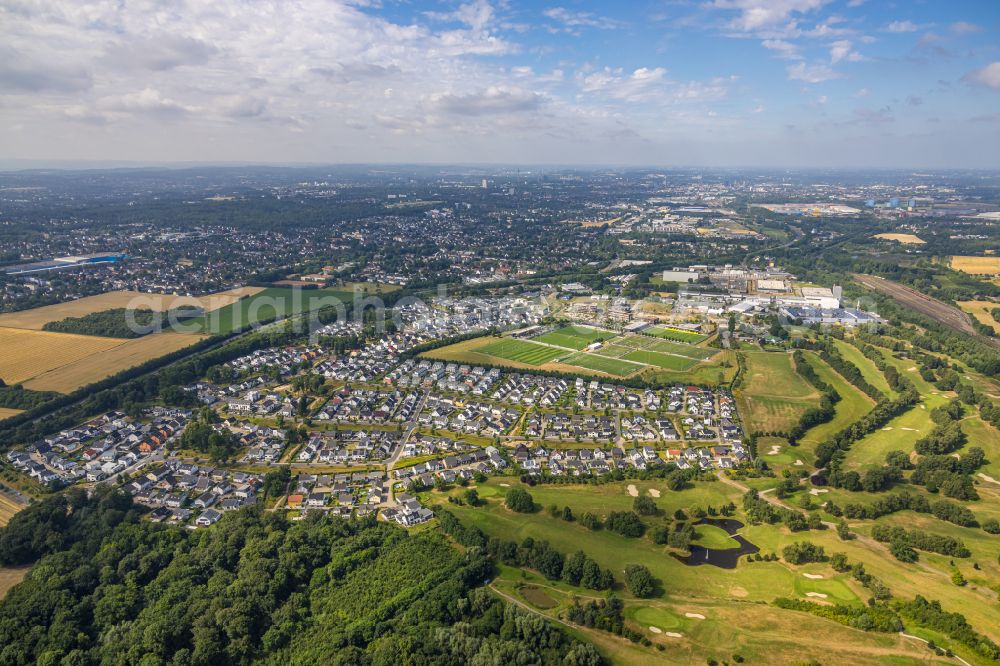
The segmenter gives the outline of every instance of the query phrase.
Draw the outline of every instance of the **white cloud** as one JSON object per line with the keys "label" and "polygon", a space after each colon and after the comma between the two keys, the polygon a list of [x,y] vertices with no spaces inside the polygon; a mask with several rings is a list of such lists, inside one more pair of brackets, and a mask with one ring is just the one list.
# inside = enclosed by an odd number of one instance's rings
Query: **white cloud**
{"label": "white cloud", "polygon": [[555,7],[544,10],[543,15],[559,23],[563,29],[572,32],[585,27],[603,29],[616,29],[624,25],[621,21],[603,16],[599,16],[589,12],[575,12],[562,7]]}
{"label": "white cloud", "polygon": [[906,33],[918,31],[919,26],[909,20],[897,20],[888,24],[885,28],[886,31],[892,33]]}
{"label": "white cloud", "polygon": [[952,23],[949,27],[951,31],[956,34],[968,34],[982,32],[984,28],[974,23],[962,21]]}
{"label": "white cloud", "polygon": [[739,11],[739,16],[733,19],[730,24],[731,28],[747,32],[775,26],[786,22],[795,14],[802,14],[814,11],[825,5],[830,0],[714,0],[711,6],[718,9]]}
{"label": "white cloud", "polygon": [[853,50],[851,41],[847,40],[839,40],[834,42],[830,46],[830,55],[831,63],[835,64],[843,60],[854,62],[860,61],[864,59],[861,54]]}
{"label": "white cloud", "polygon": [[796,45],[784,40],[776,39],[766,39],[761,42],[763,47],[776,53],[777,57],[785,59],[801,59],[802,56],[798,53],[798,49]]}
{"label": "white cloud", "polygon": [[964,81],[984,86],[996,90],[1000,90],[1000,60],[989,64],[981,68],[968,73],[963,78]]}
{"label": "white cloud", "polygon": [[435,111],[463,116],[479,116],[536,111],[545,101],[545,97],[539,93],[517,87],[493,86],[480,91],[462,95],[450,94],[435,95],[431,97],[431,106]]}
{"label": "white cloud", "polygon": [[798,64],[787,66],[786,71],[789,79],[794,80],[803,81],[807,83],[815,84],[839,78],[842,75],[826,65],[820,64],[809,65],[805,63],[796,63]]}

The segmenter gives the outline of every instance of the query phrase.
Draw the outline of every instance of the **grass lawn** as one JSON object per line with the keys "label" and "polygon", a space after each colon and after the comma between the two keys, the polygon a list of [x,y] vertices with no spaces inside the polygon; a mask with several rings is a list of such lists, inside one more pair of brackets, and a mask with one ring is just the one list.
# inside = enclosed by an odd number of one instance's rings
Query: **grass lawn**
{"label": "grass lawn", "polygon": [[531,338],[534,340],[572,349],[580,350],[594,342],[612,338],[616,336],[615,332],[580,326],[571,325]]}
{"label": "grass lawn", "polygon": [[724,549],[739,548],[739,543],[732,539],[726,531],[713,525],[704,524],[695,526],[696,539],[695,543],[706,548],[717,549]]}
{"label": "grass lawn", "polygon": [[642,334],[670,340],[695,344],[708,338],[709,336],[685,330],[662,326],[653,326],[643,330]]}
{"label": "grass lawn", "polygon": [[619,377],[627,376],[643,369],[644,365],[587,353],[578,353],[561,360],[563,364],[587,368]]}
{"label": "grass lawn", "polygon": [[708,358],[719,352],[718,350],[652,338],[639,335],[630,335],[614,339],[613,344],[629,347],[635,349],[679,355],[699,360]]}
{"label": "grass lawn", "polygon": [[943,394],[919,375],[914,362],[908,359],[896,359],[883,349],[887,362],[897,367],[901,375],[909,379],[921,396],[921,401],[908,411],[893,419],[881,429],[854,443],[848,453],[846,459],[848,467],[861,467],[880,466],[884,464],[886,453],[893,450],[901,450],[907,453],[912,451],[917,440],[928,434],[935,427],[929,413],[935,408],[950,401],[949,395]]}
{"label": "grass lawn", "polygon": [[835,346],[844,358],[858,367],[864,379],[870,384],[878,389],[887,396],[891,396],[895,394],[890,387],[881,371],[875,366],[873,362],[862,354],[858,348],[847,342],[834,339]]}
{"label": "grass lawn", "polygon": [[477,348],[474,350],[480,353],[499,358],[512,360],[534,366],[542,365],[567,353],[566,351],[555,348],[533,343],[529,341],[510,339],[501,339]]}
{"label": "grass lawn", "polygon": [[623,359],[656,366],[663,369],[682,371],[689,369],[698,363],[696,359],[651,351],[643,350],[635,350],[625,355]]}
{"label": "grass lawn", "polygon": [[[739,653],[750,663],[790,663],[807,658],[824,659],[835,653],[837,663],[912,663],[935,660],[926,647],[896,635],[866,633],[800,612],[781,610],[767,604],[779,596],[829,603],[863,604],[867,594],[848,574],[837,573],[824,562],[795,567],[783,562],[741,562],[734,570],[685,566],[647,538],[629,539],[604,530],[593,532],[576,523],[551,517],[545,509],[533,514],[515,514],[502,506],[502,495],[511,487],[524,487],[513,477],[495,477],[477,486],[486,504],[478,508],[448,504],[445,493],[429,491],[420,494],[425,501],[454,513],[463,523],[476,525],[489,535],[520,543],[527,536],[548,541],[555,549],[568,554],[580,549],[612,571],[621,584],[623,567],[631,562],[646,565],[664,587],[664,597],[637,600],[621,587],[615,591],[625,602],[628,625],[667,649],[663,652],[638,646],[603,633],[576,627],[570,629],[593,643],[616,664],[703,663],[708,656],[720,661]],[[962,611],[978,631],[996,634],[996,610],[988,589],[957,588],[934,566],[929,572],[917,565],[903,565],[891,558],[883,546],[865,538],[843,543],[833,530],[792,534],[781,526],[761,525],[742,529],[744,536],[767,552],[778,552],[792,542],[806,540],[823,546],[827,553],[845,551],[852,562],[863,562],[866,570],[884,580],[899,598],[912,598],[916,593],[941,600],[946,609]],[[656,503],[668,516],[675,510],[739,500],[740,490],[719,482],[697,482],[694,488],[678,492],[667,491],[661,482],[636,480],[595,486],[587,484],[535,486],[527,489],[539,506],[570,506],[577,517],[587,510],[601,515],[630,508],[633,500],[626,490],[631,482],[642,495],[654,487],[662,492]],[[578,597],[600,597],[604,594],[547,580],[535,573],[503,566],[495,587],[554,620]],[[977,576],[984,581],[997,574],[995,546],[985,547],[990,537],[978,529],[981,536],[964,538],[984,568]],[[975,573],[969,561],[958,564],[967,577]],[[650,526],[663,518],[644,518]],[[934,531],[939,520],[928,518]],[[954,527],[962,533],[977,531]],[[550,599],[558,604],[546,609]]]}
{"label": "grass lawn", "polygon": [[1000,481],[1000,430],[985,422],[978,415],[965,418],[961,423],[961,427],[968,437],[968,442],[965,449],[959,451],[960,455],[966,449],[973,446],[977,446],[983,449],[986,455],[987,463],[977,471]]}
{"label": "grass lawn", "polygon": [[841,399],[835,407],[835,416],[830,422],[816,426],[807,431],[800,441],[800,448],[807,448],[812,452],[817,445],[865,415],[874,407],[874,401],[844,379],[814,353],[807,352],[806,357],[820,378],[832,386],[841,395]]}
{"label": "grass lawn", "polygon": [[786,431],[797,422],[802,413],[811,407],[818,405],[819,393],[795,371],[791,355],[787,353],[759,352],[745,352],[747,370],[737,393],[749,431]]}

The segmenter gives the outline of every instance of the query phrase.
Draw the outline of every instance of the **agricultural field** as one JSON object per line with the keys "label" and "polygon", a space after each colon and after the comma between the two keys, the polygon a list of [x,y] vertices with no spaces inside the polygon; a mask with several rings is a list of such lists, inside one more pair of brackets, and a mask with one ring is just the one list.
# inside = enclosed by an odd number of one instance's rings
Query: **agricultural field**
{"label": "agricultural field", "polygon": [[9,590],[22,581],[30,570],[32,566],[28,565],[27,566],[11,567],[0,567],[0,600],[4,597]]}
{"label": "agricultural field", "polygon": [[669,340],[673,340],[692,344],[696,344],[708,338],[709,336],[685,330],[662,326],[653,326],[643,330],[642,334],[661,338]]}
{"label": "agricultural field", "polygon": [[353,302],[354,296],[353,292],[336,289],[297,290],[290,288],[276,288],[272,287],[261,290],[247,297],[220,308],[206,312],[205,316],[182,323],[176,330],[184,332],[197,332],[213,334],[226,334],[260,322],[265,322],[277,318],[282,318],[330,306],[348,308]]}
{"label": "agricultural field", "polygon": [[1000,334],[1000,323],[993,316],[991,311],[996,308],[1000,308],[1000,303],[996,303],[988,301],[961,301],[956,303],[962,310],[970,314],[977,320],[984,325],[992,327],[995,332]]}
{"label": "agricultural field", "polygon": [[241,287],[201,297],[191,297],[155,294],[132,291],[117,291],[86,297],[76,300],[12,313],[0,314],[0,327],[39,330],[47,323],[71,317],[78,317],[120,308],[147,309],[164,311],[186,305],[200,306],[207,312],[231,305],[242,298],[262,292],[264,288],[254,287]]}
{"label": "agricultural field", "polygon": [[582,326],[571,325],[531,338],[537,341],[571,349],[580,350],[595,342],[609,339],[615,337],[616,333],[610,331]]}
{"label": "agricultural field", "polygon": [[5,408],[0,407],[0,421],[9,418],[23,412],[22,411],[24,410]]}
{"label": "agricultural field", "polygon": [[0,377],[9,385],[21,383],[45,373],[115,348],[122,345],[124,341],[120,339],[81,335],[55,333],[19,328],[0,328]]}
{"label": "agricultural field", "polygon": [[522,340],[512,339],[501,339],[476,348],[476,352],[489,356],[511,360],[533,366],[539,366],[567,354],[565,350]]}
{"label": "agricultural field", "polygon": [[25,507],[11,499],[4,493],[0,491],[0,527],[5,526],[18,511]]}
{"label": "agricultural field", "polygon": [[[130,340],[115,340],[117,345],[83,356],[36,374],[24,383],[25,388],[38,391],[51,391],[67,393],[137,365],[195,344],[205,336],[170,332],[161,332]],[[74,337],[93,338],[92,336],[72,336]]]}
{"label": "agricultural field", "polygon": [[1000,275],[1000,257],[996,256],[952,256],[950,266],[955,270],[975,275]]}
{"label": "agricultural field", "polygon": [[907,245],[922,245],[926,243],[925,241],[914,234],[906,233],[881,233],[873,236],[873,238],[893,241]]}
{"label": "agricultural field", "polygon": [[741,412],[747,425],[748,432],[763,432],[786,431],[796,422],[804,411],[819,404],[819,393],[795,371],[791,354],[782,352],[745,352],[747,370],[741,381],[737,396],[741,403]]}
{"label": "agricultural field", "polygon": [[[454,513],[464,524],[476,525],[488,535],[520,543],[525,538],[544,539],[559,552],[570,553],[580,549],[619,576],[625,563],[644,564],[665,588],[663,597],[636,599],[623,586],[614,592],[625,602],[626,623],[652,642],[663,644],[667,651],[646,650],[598,631],[579,629],[615,662],[630,664],[676,662],[730,659],[737,652],[750,663],[788,663],[837,654],[837,663],[914,663],[935,660],[922,643],[893,635],[866,633],[807,614],[767,605],[777,597],[862,606],[870,594],[847,573],[837,573],[826,562],[794,566],[784,562],[740,562],[735,569],[725,570],[709,566],[689,566],[668,555],[670,548],[654,545],[648,536],[632,540],[606,530],[591,531],[579,524],[552,517],[545,509],[532,514],[514,514],[503,506],[502,498],[508,488],[522,486],[514,477],[496,477],[478,485],[477,490],[486,503],[479,507],[449,504],[443,491],[422,492],[423,501]],[[851,562],[862,562],[868,572],[882,579],[898,598],[908,599],[918,594],[940,600],[945,608],[963,611],[975,629],[997,639],[996,613],[988,586],[958,588],[948,581],[948,558],[921,554],[922,565],[904,565],[889,557],[884,546],[866,538],[841,542],[833,529],[792,534],[785,529],[767,525],[747,526],[740,534],[766,552],[777,552],[794,541],[808,540],[832,552],[845,552]],[[527,488],[538,506],[569,506],[576,517],[588,511],[600,516],[631,508],[630,483],[643,496],[656,489],[661,495],[654,500],[663,514],[732,501],[739,507],[742,490],[726,482],[698,482],[691,489],[675,492],[666,490],[662,481],[631,480],[600,485],[540,485]],[[504,567],[492,586],[497,592],[553,619],[573,603],[573,598],[599,597],[603,594],[544,579],[535,572]],[[918,527],[936,533],[959,535],[974,553],[957,564],[970,579],[986,581],[1000,573],[996,560],[1000,544],[980,530],[961,528],[921,515]],[[909,632],[932,637],[973,663],[981,663],[966,649],[945,638],[908,626]],[[726,545],[729,536],[698,528],[706,547]],[[892,518],[905,525],[910,517],[899,513]],[[664,518],[648,517],[644,522],[653,526]],[[973,570],[972,561],[979,561],[982,571]],[[862,523],[856,529],[867,533],[868,527]],[[746,521],[739,509],[735,518]]]}

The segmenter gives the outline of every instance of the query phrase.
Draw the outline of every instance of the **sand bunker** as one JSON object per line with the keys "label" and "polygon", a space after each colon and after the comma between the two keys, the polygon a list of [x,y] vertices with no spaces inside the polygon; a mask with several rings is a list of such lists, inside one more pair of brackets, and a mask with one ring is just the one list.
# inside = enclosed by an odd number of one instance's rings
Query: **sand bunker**
{"label": "sand bunker", "polygon": [[675,632],[666,632],[665,635],[670,637],[679,638],[683,637],[683,635],[679,633]]}
{"label": "sand bunker", "polygon": [[890,431],[894,429],[891,427],[885,427],[881,429],[884,431]]}
{"label": "sand bunker", "polygon": [[735,586],[737,587],[730,588],[729,592],[733,597],[743,598],[748,596],[748,591],[744,588],[739,586]]}
{"label": "sand bunker", "polygon": [[803,573],[803,576],[810,579],[823,579],[824,577],[823,575],[817,574]]}
{"label": "sand bunker", "polygon": [[977,474],[980,478],[993,483],[1000,483],[998,480],[992,477],[981,472]]}
{"label": "sand bunker", "polygon": [[827,493],[830,491],[827,489],[813,488],[809,490],[809,494],[814,495],[819,495],[823,493]]}
{"label": "sand bunker", "polygon": [[652,489],[652,488],[648,490],[648,491],[651,497],[658,498],[662,495],[658,489]]}
{"label": "sand bunker", "polygon": [[503,487],[510,487],[510,484],[506,483],[500,483],[499,485]]}
{"label": "sand bunker", "polygon": [[627,487],[627,491],[629,495],[633,497],[637,497],[639,493],[637,487],[633,484],[629,484]]}
{"label": "sand bunker", "polygon": [[812,592],[807,592],[806,595],[808,597],[822,598],[824,599],[828,597],[828,595],[824,593]]}
{"label": "sand bunker", "polygon": [[661,629],[657,627],[653,626],[649,626],[648,628],[650,632],[654,633],[655,634],[659,634],[663,633]]}
{"label": "sand bunker", "polygon": [[913,428],[905,427],[901,427],[901,430],[906,431],[915,432],[919,432],[919,430]]}
{"label": "sand bunker", "polygon": [[772,445],[768,453],[768,455],[775,455],[779,453],[780,453],[781,447],[780,445]]}
{"label": "sand bunker", "polygon": [[802,460],[798,459],[794,462],[794,465],[799,466],[805,465],[804,464],[804,462]]}
{"label": "sand bunker", "polygon": [[705,619],[705,616],[701,614],[697,613],[686,612],[685,615],[687,618],[698,619]]}

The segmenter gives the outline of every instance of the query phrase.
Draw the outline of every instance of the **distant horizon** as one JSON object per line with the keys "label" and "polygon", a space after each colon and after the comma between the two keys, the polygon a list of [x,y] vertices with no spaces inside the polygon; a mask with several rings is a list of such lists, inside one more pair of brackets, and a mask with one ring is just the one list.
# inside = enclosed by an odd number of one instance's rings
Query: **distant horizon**
{"label": "distant horizon", "polygon": [[[313,169],[330,168],[338,169],[383,167],[394,168],[463,168],[478,169],[571,170],[590,171],[603,169],[616,170],[719,170],[829,172],[896,172],[907,171],[917,173],[925,171],[934,173],[957,172],[999,172],[1000,167],[975,167],[912,165],[832,166],[745,164],[653,164],[631,163],[536,163],[453,161],[429,162],[378,162],[325,162],[207,161],[75,160],[71,159],[61,160],[0,159],[0,174],[11,174],[50,171],[76,172],[108,170],[165,170],[245,168]],[[38,163],[32,167],[26,163]]]}

